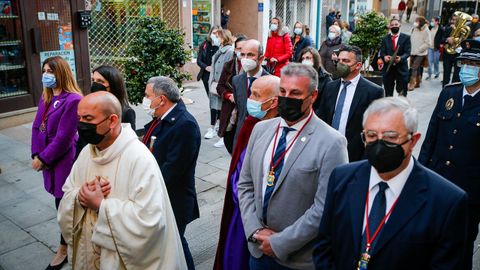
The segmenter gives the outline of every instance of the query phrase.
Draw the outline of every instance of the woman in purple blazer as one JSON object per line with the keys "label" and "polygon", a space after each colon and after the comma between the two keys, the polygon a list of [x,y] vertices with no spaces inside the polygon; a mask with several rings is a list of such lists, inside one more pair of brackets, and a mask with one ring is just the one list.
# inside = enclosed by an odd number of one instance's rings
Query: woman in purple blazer
{"label": "woman in purple blazer", "polygon": [[[55,197],[55,201],[57,209],[63,194],[62,187],[73,165],[76,151],[77,129],[77,107],[82,95],[68,64],[63,58],[57,56],[49,58],[44,61],[42,66],[43,70],[42,81],[44,89],[38,106],[38,110],[32,128],[32,141],[31,145],[32,157],[32,168],[43,173],[44,183],[45,189]],[[62,236],[61,239],[61,244],[47,269],[60,269],[67,261],[67,246]]]}

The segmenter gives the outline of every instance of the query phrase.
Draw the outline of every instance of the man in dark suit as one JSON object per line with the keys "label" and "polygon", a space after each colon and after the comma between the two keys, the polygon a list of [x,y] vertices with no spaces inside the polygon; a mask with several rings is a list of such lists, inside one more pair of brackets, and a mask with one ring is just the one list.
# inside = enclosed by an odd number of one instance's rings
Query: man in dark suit
{"label": "man in dark suit", "polygon": [[387,97],[373,102],[364,114],[364,130],[361,136],[365,142],[368,161],[361,161],[338,167],[331,173],[325,206],[315,249],[313,253],[316,269],[367,269],[371,270],[386,269],[392,270],[461,269],[465,250],[467,215],[467,196],[465,192],[444,178],[419,164],[412,156],[412,152],[421,135],[417,131],[417,112],[404,97]]}
{"label": "man in dark suit", "polygon": [[384,90],[377,85],[363,78],[360,74],[363,62],[361,49],[355,46],[346,46],[339,51],[337,69],[341,78],[328,83],[326,87],[319,107],[317,111],[321,119],[344,135],[347,139],[348,143],[349,162],[358,161],[363,158],[364,148],[360,135],[362,128],[362,115],[371,102],[384,96]]}
{"label": "man in dark suit", "polygon": [[[459,73],[460,69],[457,64],[457,58],[462,47],[458,47],[453,54],[448,53],[445,49],[443,56],[443,76],[442,87],[450,83],[459,82]],[[449,44],[453,44],[454,39],[451,35],[457,21],[457,16],[453,15],[450,20],[450,24],[444,30],[442,40],[442,44],[446,45]],[[452,67],[454,71],[451,76]]]}
{"label": "man in dark suit", "polygon": [[263,51],[263,47],[258,40],[250,39],[245,42],[241,50],[241,62],[242,68],[245,72],[233,77],[232,81],[233,87],[233,98],[235,103],[235,107],[237,111],[237,119],[235,127],[235,134],[233,144],[234,148],[238,137],[238,134],[247,115],[247,110],[246,106],[247,100],[251,93],[251,85],[254,80],[262,76],[269,75],[262,67],[262,63],[264,59]]}
{"label": "man in dark suit", "polygon": [[[382,71],[383,75],[383,80],[386,96],[393,96],[394,87],[396,86],[396,90],[399,95],[407,96],[407,88],[409,77],[408,58],[410,57],[411,47],[410,36],[400,32],[401,24],[399,20],[394,18],[390,22],[389,28],[391,33],[386,35],[382,42],[380,50],[380,56],[384,63]],[[394,57],[395,52],[396,52],[396,56]]]}
{"label": "man in dark suit", "polygon": [[478,163],[480,159],[480,94],[478,94],[480,89],[479,73],[480,61],[480,42],[473,40],[467,40],[462,43],[464,48],[458,58],[462,65],[460,73],[460,79],[463,83],[455,83],[446,86],[440,94],[437,104],[431,118],[426,137],[419,156],[419,162],[443,176],[467,192],[469,197],[469,215],[468,234],[465,269],[472,269],[472,258],[475,240],[477,236],[480,222],[480,167]]}
{"label": "man in dark suit", "polygon": [[144,100],[142,104],[147,113],[153,117],[152,121],[145,125],[145,133],[143,141],[150,149],[157,161],[166,184],[168,193],[175,217],[189,270],[194,269],[193,259],[184,235],[187,224],[199,217],[199,211],[196,194],[194,174],[201,141],[199,126],[193,116],[187,111],[175,82],[167,77],[160,76],[151,78],[147,83]]}

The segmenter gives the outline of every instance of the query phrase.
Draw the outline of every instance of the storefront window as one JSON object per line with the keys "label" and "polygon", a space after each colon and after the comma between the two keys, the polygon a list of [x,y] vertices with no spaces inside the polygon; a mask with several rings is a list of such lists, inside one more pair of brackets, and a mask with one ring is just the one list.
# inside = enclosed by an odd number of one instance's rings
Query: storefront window
{"label": "storefront window", "polygon": [[212,17],[212,6],[211,1],[207,0],[192,0],[192,16],[193,34],[193,38],[194,58],[196,58],[198,53],[198,49],[200,45],[206,38],[210,30],[212,23],[213,18]]}
{"label": "storefront window", "polygon": [[18,10],[18,4],[16,0],[0,0],[0,99],[20,95],[27,94],[27,81],[25,69],[24,42],[22,36],[21,22]]}

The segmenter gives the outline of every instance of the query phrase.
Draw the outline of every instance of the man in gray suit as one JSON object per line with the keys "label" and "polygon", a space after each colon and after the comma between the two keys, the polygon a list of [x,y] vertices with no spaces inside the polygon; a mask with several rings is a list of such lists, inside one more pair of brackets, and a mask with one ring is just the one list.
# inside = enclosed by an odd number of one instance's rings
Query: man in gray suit
{"label": "man in gray suit", "polygon": [[292,63],[282,69],[278,102],[278,110],[280,117],[258,123],[255,127],[250,138],[238,186],[240,209],[246,236],[249,240],[250,262],[250,269],[313,269],[312,254],[314,243],[322,216],[329,176],[332,170],[337,166],[348,162],[347,143],[345,137],[318,118],[313,112],[312,106],[318,94],[317,88],[318,74],[313,68],[302,64]]}
{"label": "man in gray suit", "polygon": [[233,77],[232,81],[233,89],[233,96],[237,111],[237,116],[236,127],[233,145],[235,147],[238,138],[238,134],[240,131],[247,114],[246,104],[251,92],[250,88],[254,80],[262,76],[269,75],[269,73],[263,70],[262,65],[261,65],[264,59],[262,44],[257,40],[251,39],[245,42],[241,50],[241,60],[242,68],[245,72],[242,73]]}

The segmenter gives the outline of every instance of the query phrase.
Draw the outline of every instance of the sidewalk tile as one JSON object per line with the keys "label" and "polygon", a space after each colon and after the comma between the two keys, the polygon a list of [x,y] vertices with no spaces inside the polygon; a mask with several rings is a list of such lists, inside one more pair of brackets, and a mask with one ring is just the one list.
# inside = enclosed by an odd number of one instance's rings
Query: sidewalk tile
{"label": "sidewalk tile", "polygon": [[54,218],[33,226],[26,229],[26,231],[30,233],[30,235],[45,245],[53,251],[56,251],[59,245],[60,241],[60,230],[56,216]]}
{"label": "sidewalk tile", "polygon": [[[5,253],[34,242],[36,242],[34,238],[12,222],[8,220],[0,223],[0,255]],[[3,263],[0,264],[5,267]],[[11,268],[6,267],[7,270]]]}
{"label": "sidewalk tile", "polygon": [[0,213],[6,216],[10,220],[16,224],[23,228],[27,228],[41,223],[56,217],[56,211],[50,207],[42,203],[37,199],[27,196],[22,202],[4,207],[0,208]]}
{"label": "sidewalk tile", "polygon": [[50,262],[53,252],[39,242],[33,243],[0,256],[0,263],[5,269],[12,270],[23,270],[27,269],[32,270],[42,270],[46,268]]}

